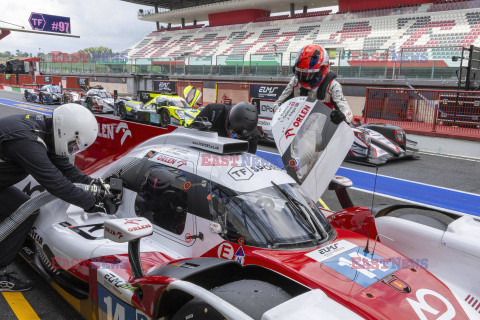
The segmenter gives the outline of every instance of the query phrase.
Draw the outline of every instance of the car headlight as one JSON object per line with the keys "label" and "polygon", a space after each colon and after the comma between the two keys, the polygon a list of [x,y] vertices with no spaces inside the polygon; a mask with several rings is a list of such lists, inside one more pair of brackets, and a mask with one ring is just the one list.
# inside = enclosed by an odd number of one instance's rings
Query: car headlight
{"label": "car headlight", "polygon": [[355,135],[358,136],[356,137],[366,144],[366,145],[369,149],[371,145],[371,136],[367,133],[363,132],[359,132],[355,131]]}
{"label": "car headlight", "polygon": [[404,130],[395,130],[394,133],[395,139],[397,143],[405,143],[406,141],[406,135]]}
{"label": "car headlight", "polygon": [[178,118],[182,120],[186,119],[185,118],[185,114],[184,110],[176,109],[174,111]]}

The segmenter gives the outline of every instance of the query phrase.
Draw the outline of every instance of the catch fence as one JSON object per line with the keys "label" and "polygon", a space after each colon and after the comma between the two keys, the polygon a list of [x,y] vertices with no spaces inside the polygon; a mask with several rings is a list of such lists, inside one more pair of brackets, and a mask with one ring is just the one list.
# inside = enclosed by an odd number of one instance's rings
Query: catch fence
{"label": "catch fence", "polygon": [[426,90],[382,88],[367,88],[367,92],[364,113],[364,121],[371,123],[390,123],[400,126],[410,133],[427,134],[437,136],[462,138],[472,140],[480,140],[480,92],[448,90]]}

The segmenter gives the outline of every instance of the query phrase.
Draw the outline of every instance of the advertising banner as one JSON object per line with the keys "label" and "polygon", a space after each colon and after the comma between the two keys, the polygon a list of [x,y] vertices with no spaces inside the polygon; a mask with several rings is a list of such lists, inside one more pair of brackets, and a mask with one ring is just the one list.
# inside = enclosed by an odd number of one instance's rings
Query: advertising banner
{"label": "advertising banner", "polygon": [[271,100],[276,101],[284,90],[285,90],[286,86],[284,85],[260,85],[254,84],[256,85],[250,85],[250,96],[253,100],[253,98],[258,98],[266,100]]}
{"label": "advertising banner", "polygon": [[170,81],[154,80],[153,83],[153,90],[156,92],[170,92],[174,93],[176,90],[176,86],[175,81]]}

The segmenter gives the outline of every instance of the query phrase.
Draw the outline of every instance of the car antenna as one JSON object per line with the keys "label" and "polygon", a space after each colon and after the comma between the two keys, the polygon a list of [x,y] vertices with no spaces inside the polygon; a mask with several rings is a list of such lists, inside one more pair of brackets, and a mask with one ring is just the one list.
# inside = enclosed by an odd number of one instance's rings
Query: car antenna
{"label": "car antenna", "polygon": [[[375,196],[376,192],[376,188],[378,173],[378,165],[375,165],[375,176],[373,192],[371,207],[370,211],[373,216],[373,209]],[[369,222],[369,226],[368,230],[367,239],[366,245],[363,251],[366,253],[369,253],[369,243],[371,227],[371,219]]]}

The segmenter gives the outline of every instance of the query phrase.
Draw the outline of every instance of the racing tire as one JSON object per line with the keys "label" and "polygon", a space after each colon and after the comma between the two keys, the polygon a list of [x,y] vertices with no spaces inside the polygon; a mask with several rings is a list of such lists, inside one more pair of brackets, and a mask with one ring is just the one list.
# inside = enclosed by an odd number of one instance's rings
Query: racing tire
{"label": "racing tire", "polygon": [[40,94],[39,97],[39,103],[44,105],[48,103],[46,101],[43,94]]}
{"label": "racing tire", "polygon": [[[292,296],[279,287],[263,281],[255,280],[238,280],[212,289],[211,292],[239,309],[254,319],[261,319],[262,315],[268,310],[292,298]],[[222,320],[226,318],[213,307],[200,299],[195,298],[183,305],[174,315],[170,320],[183,320],[187,319],[194,320]]]}
{"label": "racing tire", "polygon": [[169,111],[166,109],[162,109],[158,112],[160,116],[160,123],[161,127],[167,127],[170,123],[171,122],[170,115]]}
{"label": "racing tire", "polygon": [[125,105],[122,103],[118,108],[118,110],[119,116],[121,120],[126,120],[126,112]]}

